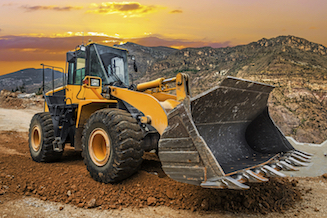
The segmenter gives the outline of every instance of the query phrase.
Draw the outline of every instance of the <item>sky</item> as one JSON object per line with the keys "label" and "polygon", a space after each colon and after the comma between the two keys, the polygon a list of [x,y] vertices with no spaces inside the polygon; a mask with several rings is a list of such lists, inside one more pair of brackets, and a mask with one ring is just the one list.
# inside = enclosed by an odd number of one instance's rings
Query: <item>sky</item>
{"label": "sky", "polygon": [[95,42],[110,45],[132,42],[147,46],[168,46],[180,49],[187,47],[197,47],[210,46],[216,48],[246,44],[265,38],[271,38],[283,35],[291,35],[303,38],[313,42],[327,46],[327,0],[321,0],[168,0],[112,1],[82,0],[1,0],[0,5],[0,75],[26,68],[40,68],[41,63],[63,67],[65,66],[65,52],[73,50],[77,46],[91,39]]}

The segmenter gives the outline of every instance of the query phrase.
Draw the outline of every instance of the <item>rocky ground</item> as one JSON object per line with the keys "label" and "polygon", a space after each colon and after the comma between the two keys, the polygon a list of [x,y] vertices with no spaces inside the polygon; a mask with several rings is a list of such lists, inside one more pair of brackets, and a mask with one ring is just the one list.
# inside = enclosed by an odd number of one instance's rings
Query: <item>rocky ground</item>
{"label": "rocky ground", "polygon": [[18,109],[27,109],[31,108],[36,110],[41,109],[42,109],[44,104],[44,100],[41,95],[37,96],[33,95],[33,97],[24,98],[23,96],[27,94],[19,92],[13,92],[6,90],[2,89],[0,93],[0,106],[1,108]]}
{"label": "rocky ground", "polygon": [[[273,216],[280,216],[321,217],[326,216],[327,199],[325,197],[327,193],[327,179],[322,176],[310,178],[298,178],[272,179],[267,183],[252,185],[250,190],[243,191],[203,189],[199,187],[176,182],[167,177],[162,171],[156,155],[149,153],[145,154],[141,170],[129,179],[117,184],[102,184],[92,180],[84,165],[80,153],[67,148],[61,161],[56,163],[35,163],[29,156],[27,132],[1,131],[0,136],[1,141],[0,148],[0,216],[25,217],[32,211],[36,214],[44,216],[49,212],[49,208],[63,217],[67,216],[67,210],[77,214],[93,214],[87,209],[91,209],[98,214],[122,214],[130,213],[129,216],[140,215],[145,211],[150,216],[163,216],[180,217],[184,216],[229,217],[236,213],[239,216],[248,216],[259,217],[263,215]],[[24,212],[17,211],[17,207],[24,207]]]}
{"label": "rocky ground", "polygon": [[[271,179],[268,183],[251,184],[251,189],[243,191],[206,189],[173,181],[164,174],[157,156],[153,153],[144,154],[144,160],[140,171],[130,178],[122,182],[114,184],[104,184],[96,182],[91,178],[84,165],[80,153],[67,146],[61,161],[54,163],[37,163],[32,160],[29,154],[28,143],[28,133],[19,124],[28,122],[36,111],[43,109],[35,106],[38,100],[29,100],[22,104],[15,106],[16,97],[1,103],[0,107],[7,107],[7,109],[2,109],[1,114],[6,114],[5,119],[0,117],[0,217],[142,217],[262,217],[275,217],[279,216],[286,217],[327,217],[327,175],[314,177]],[[17,120],[10,122],[10,114]],[[9,109],[14,107],[18,109]]]}

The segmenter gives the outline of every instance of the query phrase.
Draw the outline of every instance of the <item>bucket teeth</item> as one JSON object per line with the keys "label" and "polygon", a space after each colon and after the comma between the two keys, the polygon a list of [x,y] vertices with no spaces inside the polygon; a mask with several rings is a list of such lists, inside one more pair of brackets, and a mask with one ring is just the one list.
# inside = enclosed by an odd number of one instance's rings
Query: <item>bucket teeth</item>
{"label": "bucket teeth", "polygon": [[[237,180],[232,178],[228,176],[228,177],[219,178],[211,179],[203,183],[201,183],[201,187],[208,188],[222,188],[235,189],[239,189],[243,190],[245,189],[249,189],[250,187],[237,181]],[[215,180],[217,181],[214,181]]]}
{"label": "bucket teeth", "polygon": [[245,177],[248,181],[249,182],[267,182],[268,180],[268,179],[256,173],[251,170],[247,170],[243,172],[243,177]]}
{"label": "bucket teeth", "polygon": [[208,181],[201,183],[201,184],[200,186],[204,188],[214,188],[223,189],[225,188],[223,184],[221,182],[215,181]]}
{"label": "bucket teeth", "polygon": [[222,179],[222,183],[228,188],[233,189],[249,189],[250,187],[237,181],[237,180],[230,177],[226,177]]}
{"label": "bucket teeth", "polygon": [[295,150],[295,151],[303,154],[307,156],[313,156],[313,154],[302,151],[298,150]]}
{"label": "bucket teeth", "polygon": [[266,176],[273,177],[286,177],[286,175],[282,173],[267,165],[264,165],[261,170],[264,172],[265,172]]}
{"label": "bucket teeth", "polygon": [[294,154],[296,154],[306,159],[311,159],[311,155],[312,157],[313,155],[308,153],[304,154],[304,153],[297,150],[296,151],[295,149]]}
{"label": "bucket teeth", "polygon": [[303,157],[299,155],[298,156],[295,152],[291,154],[291,158],[292,156],[293,158],[298,160],[299,161],[309,163],[312,161],[309,159],[303,158]]}
{"label": "bucket teeth", "polygon": [[298,171],[299,169],[289,164],[284,161],[280,161],[279,163],[276,163],[277,166],[283,170],[288,171]]}
{"label": "bucket teeth", "polygon": [[300,166],[305,167],[309,165],[306,163],[300,162],[302,161],[296,160],[296,159],[292,157],[287,157],[289,158],[285,159],[285,163],[286,162],[294,166]]}
{"label": "bucket teeth", "polygon": [[213,182],[220,181],[222,177],[211,177],[213,178],[210,178],[206,181],[210,182]]}

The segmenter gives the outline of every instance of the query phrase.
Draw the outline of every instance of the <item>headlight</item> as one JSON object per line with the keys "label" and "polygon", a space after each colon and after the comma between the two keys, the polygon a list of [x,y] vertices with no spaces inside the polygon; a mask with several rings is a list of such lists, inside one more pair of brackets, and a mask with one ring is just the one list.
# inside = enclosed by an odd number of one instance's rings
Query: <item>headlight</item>
{"label": "headlight", "polygon": [[98,79],[91,78],[90,81],[90,86],[100,86],[100,80]]}

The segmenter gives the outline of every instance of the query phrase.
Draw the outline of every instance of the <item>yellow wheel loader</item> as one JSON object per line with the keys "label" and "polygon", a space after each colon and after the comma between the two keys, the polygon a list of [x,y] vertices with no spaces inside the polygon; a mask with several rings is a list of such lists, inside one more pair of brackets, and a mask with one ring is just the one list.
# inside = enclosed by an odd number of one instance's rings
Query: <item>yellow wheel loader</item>
{"label": "yellow wheel loader", "polygon": [[39,162],[50,162],[60,159],[67,142],[77,150],[82,150],[84,162],[92,178],[100,182],[108,183],[117,182],[127,178],[137,171],[141,163],[144,151],[157,150],[164,172],[171,178],[177,181],[212,188],[248,189],[251,182],[266,182],[268,177],[285,176],[279,170],[298,170],[297,166],[306,166],[311,158],[311,154],[295,150],[271,119],[268,112],[267,100],[273,86],[227,76],[218,86],[192,98],[190,94],[189,75],[181,73],[172,78],[161,78],[145,83],[129,85],[128,67],[130,62],[136,67],[135,61],[129,61],[128,51],[117,47],[111,47],[93,43],[77,47],[76,51],[67,52],[67,70],[63,86],[44,93],[45,103],[44,112],[35,114],[31,121],[29,133],[29,144],[32,160]]}

